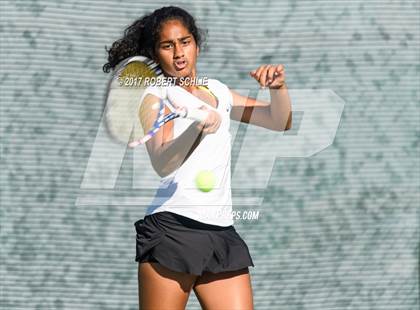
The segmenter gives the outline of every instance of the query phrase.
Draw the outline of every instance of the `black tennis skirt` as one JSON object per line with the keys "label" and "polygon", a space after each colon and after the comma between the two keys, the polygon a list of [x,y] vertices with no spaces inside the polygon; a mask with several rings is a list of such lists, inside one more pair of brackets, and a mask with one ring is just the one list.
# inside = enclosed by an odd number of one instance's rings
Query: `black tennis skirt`
{"label": "black tennis skirt", "polygon": [[157,213],[148,215],[141,219],[135,222],[136,236],[136,256],[135,261],[140,262],[157,262],[171,270],[196,275],[201,275],[205,272],[220,273],[218,272],[238,270],[250,266],[254,266],[253,262],[246,244],[236,231],[232,225],[226,227],[206,224],[168,211],[163,211]]}

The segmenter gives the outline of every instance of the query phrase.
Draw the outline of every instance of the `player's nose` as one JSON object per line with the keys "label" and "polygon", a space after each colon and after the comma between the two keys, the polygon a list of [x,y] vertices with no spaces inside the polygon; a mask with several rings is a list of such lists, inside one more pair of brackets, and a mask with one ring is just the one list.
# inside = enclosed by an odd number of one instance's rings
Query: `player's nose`
{"label": "player's nose", "polygon": [[176,44],[174,50],[174,59],[180,58],[184,57],[184,52],[182,46],[178,44]]}

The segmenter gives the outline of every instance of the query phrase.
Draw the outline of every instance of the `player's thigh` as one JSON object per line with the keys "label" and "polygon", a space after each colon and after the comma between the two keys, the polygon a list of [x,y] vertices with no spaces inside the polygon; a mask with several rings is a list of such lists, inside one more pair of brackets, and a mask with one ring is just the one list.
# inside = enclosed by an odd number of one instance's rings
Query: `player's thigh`
{"label": "player's thigh", "polygon": [[170,310],[185,309],[189,294],[197,277],[189,274],[177,272],[170,270],[158,263],[151,262],[139,263],[138,270],[139,308],[142,310]]}
{"label": "player's thigh", "polygon": [[217,273],[215,274],[207,272],[198,278],[194,286],[194,291],[201,305],[204,310],[253,310],[253,301],[251,281],[248,268],[245,268],[237,271]]}

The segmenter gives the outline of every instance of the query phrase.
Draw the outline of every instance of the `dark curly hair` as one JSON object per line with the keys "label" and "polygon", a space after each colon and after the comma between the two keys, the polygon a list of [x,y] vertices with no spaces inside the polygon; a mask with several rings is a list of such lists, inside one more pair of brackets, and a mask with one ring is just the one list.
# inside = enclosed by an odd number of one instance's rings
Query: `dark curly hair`
{"label": "dark curly hair", "polygon": [[103,67],[104,73],[109,73],[118,63],[127,58],[132,56],[141,55],[153,59],[155,58],[155,46],[158,41],[161,28],[163,23],[169,20],[179,20],[189,31],[193,36],[198,47],[201,47],[207,32],[197,27],[194,18],[186,11],[180,7],[170,6],[160,8],[149,14],[144,15],[124,30],[123,37],[114,42],[109,50],[106,46],[105,48],[108,54],[108,62]]}

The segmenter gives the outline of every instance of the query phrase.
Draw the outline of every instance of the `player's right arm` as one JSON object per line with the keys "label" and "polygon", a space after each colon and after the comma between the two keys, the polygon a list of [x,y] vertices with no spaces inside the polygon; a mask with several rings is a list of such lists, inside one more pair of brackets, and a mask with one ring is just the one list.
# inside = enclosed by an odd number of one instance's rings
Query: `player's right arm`
{"label": "player's right arm", "polygon": [[[207,109],[209,113],[208,118],[203,123],[194,122],[180,135],[173,140],[173,122],[171,121],[165,124],[150,140],[146,142],[146,147],[151,160],[152,166],[159,176],[163,177],[168,175],[180,167],[184,162],[192,153],[202,140],[206,134],[212,133],[216,131],[220,122],[215,121],[217,117],[212,110]],[[150,110],[154,111],[153,106],[161,99],[149,93],[145,97],[140,107],[139,116],[141,124],[145,130],[152,128],[156,117],[150,117],[153,114],[149,114]],[[150,115],[147,117],[142,117],[142,115]],[[156,110],[156,116],[159,111]]]}

